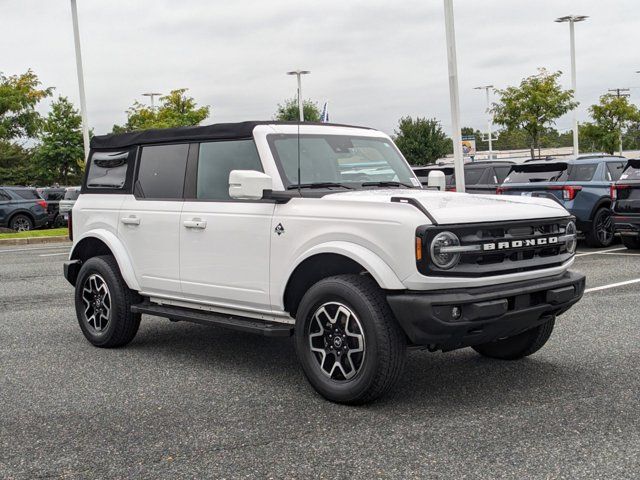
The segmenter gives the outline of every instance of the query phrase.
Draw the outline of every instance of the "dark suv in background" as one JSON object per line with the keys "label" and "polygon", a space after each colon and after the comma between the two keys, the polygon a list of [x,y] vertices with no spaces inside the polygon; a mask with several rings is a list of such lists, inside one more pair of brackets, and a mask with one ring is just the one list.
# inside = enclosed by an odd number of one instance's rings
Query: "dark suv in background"
{"label": "dark suv in background", "polygon": [[629,160],[618,182],[611,187],[611,195],[614,201],[612,211],[613,209],[615,228],[616,232],[620,233],[623,244],[630,249],[640,249],[640,159]]}
{"label": "dark suv in background", "polygon": [[0,186],[0,227],[6,227],[18,231],[26,231],[41,227],[48,223],[47,203],[38,193],[36,189],[24,187],[6,186]]}
{"label": "dark suv in background", "polygon": [[64,197],[66,190],[64,187],[45,187],[43,188],[36,188],[39,194],[47,203],[47,210],[48,218],[47,225],[50,227],[61,227],[66,225],[66,222],[60,214],[59,207],[60,202]]}
{"label": "dark suv in background", "polygon": [[[492,160],[494,161],[481,161],[464,164],[465,180],[466,193],[487,194],[495,194],[497,188],[504,180],[508,174],[514,162],[510,161]],[[424,167],[413,167],[414,171],[423,185],[427,185],[429,172],[435,170],[441,171],[445,174],[446,188],[447,191],[455,191],[455,178],[454,167],[451,165],[437,165]]]}
{"label": "dark suv in background", "polygon": [[542,161],[531,161],[521,164],[513,165],[502,186],[498,188],[497,194],[516,195],[551,198],[561,204],[576,217],[577,229],[582,232],[588,245],[594,247],[607,247],[614,241],[614,225],[612,211],[611,184],[619,179],[626,164],[626,158],[599,154],[580,156],[576,159],[566,160],[549,159]]}

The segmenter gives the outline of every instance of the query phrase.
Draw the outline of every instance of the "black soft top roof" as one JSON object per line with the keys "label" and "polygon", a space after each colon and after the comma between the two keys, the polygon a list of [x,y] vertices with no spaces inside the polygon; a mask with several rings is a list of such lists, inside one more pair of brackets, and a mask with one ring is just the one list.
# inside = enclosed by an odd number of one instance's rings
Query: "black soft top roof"
{"label": "black soft top roof", "polygon": [[[147,144],[168,143],[179,141],[192,141],[244,139],[252,137],[253,129],[258,125],[296,125],[298,122],[266,121],[246,121],[237,123],[223,123],[201,126],[195,126],[160,129],[155,129],[119,134],[113,134],[94,136],[91,140],[91,149],[115,149]],[[304,122],[304,125],[339,126],[357,128],[367,128],[349,125],[309,122]]]}

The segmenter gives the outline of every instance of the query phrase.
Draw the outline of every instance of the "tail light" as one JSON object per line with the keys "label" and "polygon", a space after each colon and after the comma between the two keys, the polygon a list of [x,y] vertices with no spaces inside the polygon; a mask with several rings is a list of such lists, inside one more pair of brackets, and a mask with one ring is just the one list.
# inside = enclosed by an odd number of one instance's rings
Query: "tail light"
{"label": "tail light", "polygon": [[502,187],[497,187],[496,189],[496,193],[497,195],[501,195],[504,193],[505,189]]}
{"label": "tail light", "polygon": [[563,200],[569,201],[575,199],[578,192],[582,190],[582,186],[565,185],[563,186],[549,186],[548,189],[551,190],[562,190]]}
{"label": "tail light", "polygon": [[446,186],[445,190],[448,192],[455,192],[457,191],[455,186]]}
{"label": "tail light", "polygon": [[47,202],[44,200],[38,200],[37,202],[42,208],[46,210],[47,208]]}
{"label": "tail light", "polygon": [[69,240],[73,241],[73,233],[72,224],[73,226],[72,219],[72,212],[71,209],[68,213],[67,219],[68,235]]}
{"label": "tail light", "polygon": [[618,185],[612,184],[610,187],[610,195],[613,201],[616,201],[618,198],[618,190],[623,190],[629,188],[629,185]]}

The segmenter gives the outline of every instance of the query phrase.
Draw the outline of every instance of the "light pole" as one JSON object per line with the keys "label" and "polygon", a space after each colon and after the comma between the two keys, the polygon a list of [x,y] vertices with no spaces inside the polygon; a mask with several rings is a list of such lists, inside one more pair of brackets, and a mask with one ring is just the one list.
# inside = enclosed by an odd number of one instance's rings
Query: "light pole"
{"label": "light pole", "polygon": [[486,98],[487,108],[486,112],[488,116],[487,122],[488,142],[489,151],[488,156],[489,160],[493,159],[492,144],[492,117],[490,107],[490,90],[495,87],[492,85],[482,86],[474,87],[474,89],[479,90],[486,90]]}
{"label": "light pole", "polygon": [[454,24],[453,0],[444,0],[444,7],[448,69],[451,113],[452,123],[452,136],[454,155],[454,169],[457,192],[465,192],[464,164],[463,162],[462,139],[460,121],[459,92],[457,74],[457,65]]}
{"label": "light pole", "polygon": [[80,107],[81,113],[85,161],[88,160],[90,146],[89,139],[89,131],[87,113],[83,71],[78,21],[76,0],[71,0],[71,6],[72,20],[74,35],[75,52],[79,90]]}
{"label": "light pole", "polygon": [[303,105],[302,101],[301,84],[301,76],[312,73],[306,70],[299,70],[286,72],[287,75],[296,75],[297,79],[297,89],[298,87],[297,94],[298,99],[299,117],[299,121],[302,122],[304,121]]}
{"label": "light pole", "polygon": [[154,97],[162,95],[162,93],[150,92],[146,92],[148,93],[143,93],[142,96],[146,96],[150,97],[150,101],[151,109],[153,112],[155,107],[154,104]]}
{"label": "light pole", "polygon": [[[556,18],[554,22],[561,23],[569,22],[570,27],[570,44],[571,66],[571,87],[574,93],[574,99],[576,94],[576,72],[575,49],[575,45],[574,24],[586,20],[589,16],[579,15],[570,15]],[[573,111],[573,154],[577,157],[579,153],[578,128],[577,114],[575,108]]]}

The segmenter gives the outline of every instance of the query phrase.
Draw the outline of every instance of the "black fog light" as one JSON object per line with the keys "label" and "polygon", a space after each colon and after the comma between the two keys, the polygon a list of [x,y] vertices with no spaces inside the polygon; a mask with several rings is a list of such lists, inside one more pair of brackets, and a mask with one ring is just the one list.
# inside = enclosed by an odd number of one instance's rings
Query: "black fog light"
{"label": "black fog light", "polygon": [[454,320],[458,320],[461,318],[462,314],[462,308],[459,306],[452,306],[450,312],[451,318]]}

